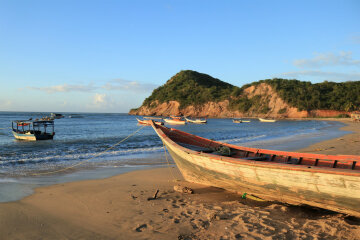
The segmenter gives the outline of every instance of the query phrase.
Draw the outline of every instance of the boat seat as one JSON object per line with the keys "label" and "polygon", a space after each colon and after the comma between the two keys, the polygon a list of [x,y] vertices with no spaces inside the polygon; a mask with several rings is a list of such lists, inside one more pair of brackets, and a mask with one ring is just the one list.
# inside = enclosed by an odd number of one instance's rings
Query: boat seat
{"label": "boat seat", "polygon": [[265,161],[269,159],[267,156],[258,157],[252,156],[254,157],[248,157],[242,158],[241,156],[241,159],[248,160],[263,161]]}

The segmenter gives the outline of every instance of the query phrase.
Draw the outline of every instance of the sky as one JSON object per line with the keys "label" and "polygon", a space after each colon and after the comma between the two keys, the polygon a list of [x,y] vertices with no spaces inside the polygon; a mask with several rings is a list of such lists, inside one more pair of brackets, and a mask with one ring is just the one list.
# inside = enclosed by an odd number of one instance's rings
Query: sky
{"label": "sky", "polygon": [[307,0],[288,1],[228,0],[219,1],[205,0],[113,0],[83,0],[0,0],[0,111],[69,112],[94,112],[123,113],[140,106],[145,98],[179,71],[184,70],[195,70],[240,87],[245,84],[264,79],[280,77],[317,83],[325,80],[337,82],[360,80],[360,0],[323,1]]}

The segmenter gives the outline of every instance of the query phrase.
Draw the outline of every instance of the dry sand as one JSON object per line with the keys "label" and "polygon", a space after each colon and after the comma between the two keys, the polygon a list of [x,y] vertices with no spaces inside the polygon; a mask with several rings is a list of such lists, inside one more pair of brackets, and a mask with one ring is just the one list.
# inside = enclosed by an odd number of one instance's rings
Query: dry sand
{"label": "dry sand", "polygon": [[[316,208],[293,206],[277,203],[256,201],[249,199],[243,199],[238,195],[216,188],[208,187],[184,182],[176,167],[162,168],[132,172],[101,180],[82,181],[56,185],[37,189],[35,194],[19,201],[0,204],[0,239],[360,239],[360,220],[346,215]],[[344,129],[355,132],[342,137],[316,144],[300,151],[330,154],[353,154],[360,155],[360,124],[348,122]],[[174,191],[174,186],[179,184],[194,189],[194,194],[185,194]],[[154,195],[157,189],[159,192],[156,200],[147,200]]]}

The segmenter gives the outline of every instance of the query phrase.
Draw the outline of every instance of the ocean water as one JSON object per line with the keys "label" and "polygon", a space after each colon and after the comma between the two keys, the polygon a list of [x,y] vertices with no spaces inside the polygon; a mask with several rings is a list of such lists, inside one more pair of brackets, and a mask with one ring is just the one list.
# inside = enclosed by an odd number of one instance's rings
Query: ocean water
{"label": "ocean water", "polygon": [[[80,179],[96,178],[109,176],[134,169],[143,168],[151,166],[166,166],[162,143],[151,127],[145,127],[127,140],[115,146],[113,146],[143,126],[137,124],[136,117],[125,114],[63,113],[65,118],[55,120],[55,133],[54,140],[32,142],[15,140],[10,129],[12,120],[34,119],[50,115],[50,113],[6,112],[0,112],[0,201],[17,199],[31,192],[31,187]],[[252,118],[250,123],[234,124],[231,119],[208,119],[208,124],[201,125],[189,124],[181,126],[171,125],[171,127],[214,140],[245,146],[290,151],[305,147],[319,141],[344,135],[346,132],[338,129],[345,125],[339,122],[310,120],[296,121],[281,120],[274,123],[264,123]],[[83,164],[65,172],[36,176],[32,174],[56,171],[83,162]],[[109,150],[99,156],[94,157],[106,150]]]}
{"label": "ocean water", "polygon": [[[162,143],[151,127],[145,127],[129,139],[109,150],[100,156],[94,158],[94,156],[111,147],[141,127],[137,122],[135,116],[124,114],[103,114],[83,113],[74,115],[64,113],[65,118],[55,120],[55,135],[54,140],[32,142],[15,140],[9,128],[12,120],[33,119],[43,116],[50,115],[50,113],[0,112],[0,176],[19,175],[25,175],[32,172],[57,169],[68,166],[93,158],[87,162],[82,166],[126,166],[156,163],[152,157],[163,152]],[[344,125],[338,122],[309,120],[305,121],[278,121],[274,123],[262,123],[255,119],[248,123],[235,124],[229,119],[209,119],[207,124],[202,125],[190,124],[182,126],[170,126],[175,128],[207,138],[234,144],[280,150],[295,150],[321,140],[342,135],[343,131],[335,130]],[[146,162],[146,158],[151,158],[150,162]]]}

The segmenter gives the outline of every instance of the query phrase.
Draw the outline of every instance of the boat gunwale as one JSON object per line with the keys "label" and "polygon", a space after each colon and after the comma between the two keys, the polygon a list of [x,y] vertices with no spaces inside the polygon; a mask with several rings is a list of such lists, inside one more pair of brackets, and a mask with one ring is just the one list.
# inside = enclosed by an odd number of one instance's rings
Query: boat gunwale
{"label": "boat gunwale", "polygon": [[[193,150],[182,146],[178,144],[169,137],[161,128],[166,128],[172,131],[176,131],[186,135],[204,140],[210,141],[214,143],[233,148],[239,150],[255,152],[267,154],[271,153],[275,155],[282,156],[299,156],[297,155],[293,155],[293,153],[301,155],[301,157],[305,157],[315,159],[332,160],[326,157],[331,156],[337,159],[333,160],[339,160],[347,162],[360,161],[360,156],[350,155],[329,155],[315,154],[305,153],[289,152],[272,150],[243,147],[239,146],[215,141],[204,138],[172,128],[168,128],[164,126],[156,126],[155,127],[153,123],[152,126],[159,136],[161,136],[166,142],[183,151],[189,154],[199,155],[215,160],[243,165],[252,166],[263,167],[267,168],[288,170],[308,172],[317,173],[322,173],[342,175],[351,176],[360,176],[360,171],[358,170],[338,168],[323,167],[304,165],[298,165],[275,162],[267,161],[260,161],[238,158],[223,156],[219,156],[209,153]],[[339,159],[339,157],[350,157],[348,156],[355,157],[352,161],[344,159]],[[264,151],[258,151],[260,150],[266,150]]]}

